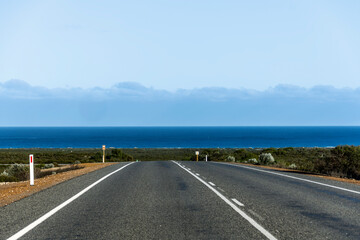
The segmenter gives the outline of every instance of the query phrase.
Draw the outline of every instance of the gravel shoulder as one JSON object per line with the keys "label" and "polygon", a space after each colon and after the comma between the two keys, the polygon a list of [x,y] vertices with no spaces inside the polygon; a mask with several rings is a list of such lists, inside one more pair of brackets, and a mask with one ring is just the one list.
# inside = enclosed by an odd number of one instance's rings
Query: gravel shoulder
{"label": "gravel shoulder", "polygon": [[78,165],[83,168],[65,172],[47,176],[42,178],[36,179],[34,186],[30,186],[29,181],[16,182],[8,183],[0,183],[0,208],[11,203],[19,200],[40,191],[60,183],[68,180],[97,170],[118,163],[85,163]]}

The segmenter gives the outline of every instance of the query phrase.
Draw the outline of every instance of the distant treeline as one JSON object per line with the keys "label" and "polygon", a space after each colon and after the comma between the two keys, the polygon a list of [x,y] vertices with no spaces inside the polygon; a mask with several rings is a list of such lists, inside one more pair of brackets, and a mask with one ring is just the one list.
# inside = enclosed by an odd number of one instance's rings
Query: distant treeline
{"label": "distant treeline", "polygon": [[[143,161],[174,160],[196,161],[195,151],[199,151],[199,161],[204,161],[207,155],[208,161],[219,161],[238,162],[255,164],[270,165],[283,168],[288,168],[308,172],[348,178],[360,179],[360,146],[338,146],[334,148],[274,148],[254,149],[250,148],[242,149],[222,149],[218,148],[200,149],[154,149],[142,148],[120,149],[113,148],[106,150],[106,162],[132,161],[136,160]],[[0,149],[0,164],[24,163],[28,163],[28,154],[34,154],[36,164],[44,164],[55,163],[60,164],[73,163],[76,161],[83,163],[102,161],[102,149]]]}

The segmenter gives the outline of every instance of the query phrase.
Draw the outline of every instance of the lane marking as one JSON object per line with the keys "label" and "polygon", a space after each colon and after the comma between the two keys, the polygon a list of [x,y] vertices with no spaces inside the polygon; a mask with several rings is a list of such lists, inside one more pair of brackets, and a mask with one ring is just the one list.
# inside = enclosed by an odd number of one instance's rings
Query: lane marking
{"label": "lane marking", "polygon": [[245,205],[238,201],[238,200],[234,198],[230,199],[238,205],[242,207],[246,206]]}
{"label": "lane marking", "polygon": [[249,212],[259,219],[260,221],[264,221],[265,219],[258,214],[252,210],[250,208]]}
{"label": "lane marking", "polygon": [[292,176],[275,172],[268,171],[245,166],[239,165],[235,165],[224,163],[217,163],[220,164],[228,165],[232,166],[244,168],[256,171],[263,172],[271,174],[277,175],[294,179],[319,185],[328,187],[336,189],[353,193],[358,194],[360,194],[360,192],[358,191],[353,190],[335,186],[323,183],[310,180]]}
{"label": "lane marking", "polygon": [[218,187],[217,188],[223,192],[225,192],[225,190],[221,189],[223,188]]}
{"label": "lane marking", "polygon": [[201,175],[197,173],[195,175],[199,176]]}
{"label": "lane marking", "polygon": [[216,186],[214,183],[210,182],[208,183],[212,186]]}
{"label": "lane marking", "polygon": [[206,182],[185,168],[180,166],[180,164],[174,161],[171,161],[186,171],[202,183],[206,186],[211,190],[226,203],[231,207],[239,214],[245,219],[258,230],[265,236],[269,239],[272,240],[277,240],[273,235],[266,230],[253,219],[240,209],[232,202],[229,200],[223,195],[221,193],[211,186]]}
{"label": "lane marking", "polygon": [[120,168],[110,173],[98,180],[81,191],[61,204],[50,211],[27,226],[6,240],[17,240],[28,232],[30,231],[50,217],[64,207],[69,204],[76,199],[92,188],[96,185],[112,175],[130,165],[134,163],[135,162],[131,162]]}

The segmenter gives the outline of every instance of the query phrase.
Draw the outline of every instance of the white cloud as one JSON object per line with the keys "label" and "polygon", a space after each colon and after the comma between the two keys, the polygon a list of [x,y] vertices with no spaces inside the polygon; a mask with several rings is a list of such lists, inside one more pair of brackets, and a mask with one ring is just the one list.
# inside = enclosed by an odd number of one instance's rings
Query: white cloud
{"label": "white cloud", "polygon": [[33,86],[19,80],[11,80],[0,84],[0,106],[1,112],[0,125],[18,125],[22,126],[35,125],[47,126],[52,125],[64,126],[83,125],[118,125],[122,126],[131,125],[268,125],[360,125],[360,112],[353,109],[360,109],[360,89],[339,89],[329,86],[317,86],[309,89],[290,85],[279,85],[264,91],[258,91],[246,89],[206,88],[187,90],[180,89],[174,92],[144,87],[140,84],[131,82],[119,83],[110,88],[91,88],[87,89],[77,88],[63,88],[51,89]]}

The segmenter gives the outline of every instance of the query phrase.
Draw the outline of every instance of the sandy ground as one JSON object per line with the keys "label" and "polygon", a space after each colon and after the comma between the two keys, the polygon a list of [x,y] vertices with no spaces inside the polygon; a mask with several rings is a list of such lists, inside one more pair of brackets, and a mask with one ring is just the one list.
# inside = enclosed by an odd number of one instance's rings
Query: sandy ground
{"label": "sandy ground", "polygon": [[[17,201],[39,191],[43,190],[47,188],[68,180],[75,177],[85,174],[116,163],[88,163],[79,165],[84,167],[84,168],[61,173],[54,175],[50,175],[39,179],[35,179],[35,186],[29,186],[29,181],[10,183],[0,183],[0,207],[7,205],[15,201]],[[267,166],[257,166],[258,167],[272,169],[280,171],[298,172],[302,174],[305,174],[328,179],[360,185],[360,181],[352,179],[339,178],[327,176],[317,175],[301,172],[295,170],[279,168]],[[255,166],[250,164],[244,164],[242,165]],[[239,162],[234,164],[240,164]]]}
{"label": "sandy ground", "polygon": [[43,190],[47,188],[68,180],[75,177],[88,173],[116,163],[87,163],[83,164],[78,165],[85,168],[65,172],[47,176],[42,178],[36,179],[34,186],[30,186],[29,181],[18,182],[8,183],[0,183],[0,207],[7,205],[15,201],[17,201],[39,191]]}

